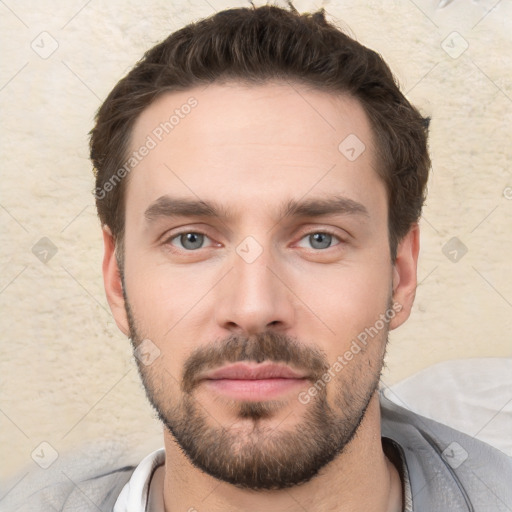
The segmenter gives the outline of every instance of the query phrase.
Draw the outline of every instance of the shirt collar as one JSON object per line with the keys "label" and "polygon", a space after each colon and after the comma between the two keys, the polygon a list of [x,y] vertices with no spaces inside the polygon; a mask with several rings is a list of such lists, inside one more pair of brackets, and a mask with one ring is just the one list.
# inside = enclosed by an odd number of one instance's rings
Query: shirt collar
{"label": "shirt collar", "polygon": [[[148,501],[150,501],[150,484],[154,473],[158,467],[164,465],[165,461],[165,449],[161,448],[149,454],[142,460],[133,473],[129,481],[125,486],[119,496],[113,509],[113,512],[152,512],[148,507]],[[396,456],[392,462],[395,463],[398,456],[399,462],[399,471],[403,488],[403,501],[404,503],[403,512],[414,512],[413,508],[412,495],[409,473],[406,462],[405,455],[400,445],[391,439],[383,436],[383,444],[387,444],[394,452]]]}

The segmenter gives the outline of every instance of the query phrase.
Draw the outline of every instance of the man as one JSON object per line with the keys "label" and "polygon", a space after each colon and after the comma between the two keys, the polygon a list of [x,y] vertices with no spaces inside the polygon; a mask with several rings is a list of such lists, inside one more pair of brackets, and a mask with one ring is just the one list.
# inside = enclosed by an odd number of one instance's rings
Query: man
{"label": "man", "polygon": [[[224,11],[180,30],[155,47],[118,83],[99,110],[91,137],[91,156],[96,172],[95,196],[105,243],[103,271],[107,299],[119,329],[131,338],[147,395],[164,425],[164,448],[150,455],[135,468],[109,469],[68,492],[59,488],[45,493],[40,510],[189,511],[462,511],[512,510],[512,463],[503,453],[462,434],[392,404],[379,394],[378,385],[389,331],[407,321],[414,300],[419,242],[418,226],[430,164],[427,148],[427,122],[400,92],[384,60],[325,21],[323,10],[312,15],[268,6]],[[441,453],[449,446],[468,455],[463,462],[454,465]]]}

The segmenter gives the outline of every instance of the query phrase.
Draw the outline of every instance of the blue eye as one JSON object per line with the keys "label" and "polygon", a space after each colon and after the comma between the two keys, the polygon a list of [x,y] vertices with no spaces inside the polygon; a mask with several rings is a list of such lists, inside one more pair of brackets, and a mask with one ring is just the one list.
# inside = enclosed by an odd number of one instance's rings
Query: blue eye
{"label": "blue eye", "polygon": [[[168,239],[167,243],[185,251],[195,251],[211,245],[209,237],[202,233],[196,232],[183,232],[175,235]],[[335,245],[341,241],[336,235],[322,231],[311,233],[305,236],[299,241],[298,246],[307,248],[311,248],[315,250],[325,250]]]}
{"label": "blue eye", "polygon": [[178,240],[181,246],[180,248],[187,250],[194,250],[202,248],[203,243],[207,237],[203,234],[194,232],[188,232],[177,235],[168,241],[172,243],[174,240]]}
{"label": "blue eye", "polygon": [[[320,249],[318,250],[326,249],[332,246],[332,242],[337,239],[339,241],[336,236],[326,232],[316,232],[305,236],[300,241],[307,240],[310,245],[313,249]],[[304,247],[300,242],[298,246]]]}

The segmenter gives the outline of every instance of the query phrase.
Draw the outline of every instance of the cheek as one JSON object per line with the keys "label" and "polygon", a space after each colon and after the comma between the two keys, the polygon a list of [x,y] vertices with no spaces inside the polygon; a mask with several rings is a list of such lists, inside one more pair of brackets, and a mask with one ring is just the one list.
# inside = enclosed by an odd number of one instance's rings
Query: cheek
{"label": "cheek", "polygon": [[211,269],[197,267],[194,271],[186,265],[172,267],[139,257],[126,262],[126,284],[127,292],[139,335],[150,340],[157,345],[162,354],[166,369],[178,380],[185,360],[190,354],[205,339],[206,319],[212,318],[211,311],[212,306],[208,291],[212,289],[218,279],[217,274]]}
{"label": "cheek", "polygon": [[214,276],[196,267],[192,268],[187,265],[170,265],[164,261],[157,261],[153,258],[142,255],[137,259],[136,255],[126,266],[126,284],[131,303],[138,312],[140,320],[151,319],[151,329],[159,331],[171,328],[175,323],[193,309],[207,290],[211,288]]}
{"label": "cheek", "polygon": [[389,301],[391,286],[391,273],[383,268],[373,267],[361,267],[348,265],[322,269],[310,274],[306,280],[303,276],[297,276],[295,288],[298,295],[312,312],[318,316],[335,334],[336,338],[343,339],[349,334],[353,334],[373,324],[380,314],[385,312]]}

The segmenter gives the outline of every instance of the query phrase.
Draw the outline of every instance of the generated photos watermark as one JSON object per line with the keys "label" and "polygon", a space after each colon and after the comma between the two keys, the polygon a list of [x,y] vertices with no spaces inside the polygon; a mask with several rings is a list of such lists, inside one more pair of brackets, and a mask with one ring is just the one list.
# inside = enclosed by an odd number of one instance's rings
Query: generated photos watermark
{"label": "generated photos watermark", "polygon": [[186,103],[175,109],[172,115],[165,121],[156,126],[146,138],[143,144],[137,149],[132,152],[125,162],[102,186],[95,189],[94,194],[96,199],[101,200],[119,184],[151,151],[157,147],[158,143],[162,141],[198,104],[197,98],[189,97]]}
{"label": "generated photos watermark", "polygon": [[372,326],[366,328],[357,335],[352,341],[349,349],[337,357],[336,360],[320,378],[310,387],[306,391],[302,391],[298,396],[299,402],[305,405],[311,401],[311,398],[317,395],[319,391],[323,390],[330,381],[358,354],[366,347],[369,341],[379,334],[389,323],[404,307],[399,303],[395,301],[392,306],[382,313]]}

